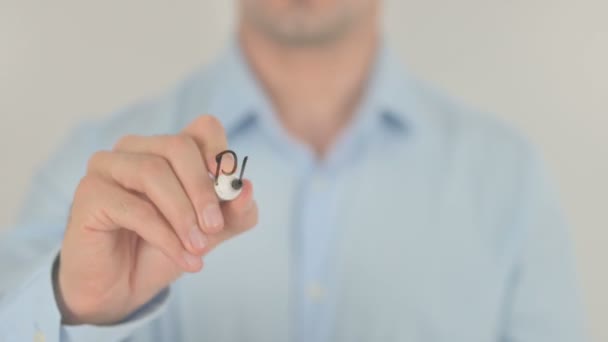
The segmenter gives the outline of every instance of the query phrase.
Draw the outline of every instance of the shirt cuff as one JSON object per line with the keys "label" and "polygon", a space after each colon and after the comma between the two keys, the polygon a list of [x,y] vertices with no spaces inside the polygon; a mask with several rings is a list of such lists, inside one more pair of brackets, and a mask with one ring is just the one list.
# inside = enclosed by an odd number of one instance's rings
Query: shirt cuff
{"label": "shirt cuff", "polygon": [[58,255],[58,249],[44,259],[42,266],[18,289],[4,295],[0,301],[0,336],[10,341],[80,342],[85,341],[90,342],[101,341],[105,342],[122,341],[131,335],[139,328],[159,316],[166,309],[170,293],[169,287],[162,291],[154,298],[120,323],[106,326],[84,325],[77,325],[73,326],[61,325],[61,315],[55,297],[52,277],[54,263]]}
{"label": "shirt cuff", "polygon": [[145,325],[159,316],[166,310],[168,300],[170,293],[169,287],[160,293],[154,298],[124,320],[117,324],[104,326],[86,325],[62,326],[62,336],[65,336],[69,342],[79,342],[83,341],[92,342],[103,342],[122,341],[130,336],[139,328]]}
{"label": "shirt cuff", "polygon": [[56,304],[52,282],[52,273],[53,263],[57,254],[57,249],[52,254],[43,259],[42,264],[20,288],[5,294],[0,303],[0,335],[7,337],[7,341],[37,341],[60,342],[60,329],[61,315]]}

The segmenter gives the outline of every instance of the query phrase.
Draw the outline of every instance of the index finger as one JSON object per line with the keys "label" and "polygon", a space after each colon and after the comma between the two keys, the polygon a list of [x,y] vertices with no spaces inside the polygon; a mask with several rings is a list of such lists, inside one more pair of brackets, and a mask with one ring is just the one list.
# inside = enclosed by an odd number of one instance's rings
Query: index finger
{"label": "index finger", "polygon": [[[214,173],[217,166],[216,157],[219,153],[228,149],[228,143],[224,127],[216,117],[209,115],[204,115],[199,117],[184,129],[183,133],[191,137],[197,144],[202,154],[206,165],[209,172]],[[232,170],[235,162],[230,154],[226,154],[222,161],[223,168],[227,170]]]}

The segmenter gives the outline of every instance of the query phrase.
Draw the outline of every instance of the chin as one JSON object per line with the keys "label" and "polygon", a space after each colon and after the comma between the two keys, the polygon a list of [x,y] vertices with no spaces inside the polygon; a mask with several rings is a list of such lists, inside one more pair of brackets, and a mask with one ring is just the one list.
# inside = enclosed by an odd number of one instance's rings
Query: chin
{"label": "chin", "polygon": [[241,7],[242,18],[251,26],[265,35],[284,44],[297,45],[310,45],[330,42],[336,40],[345,35],[367,16],[374,15],[374,7],[380,0],[241,0]]}

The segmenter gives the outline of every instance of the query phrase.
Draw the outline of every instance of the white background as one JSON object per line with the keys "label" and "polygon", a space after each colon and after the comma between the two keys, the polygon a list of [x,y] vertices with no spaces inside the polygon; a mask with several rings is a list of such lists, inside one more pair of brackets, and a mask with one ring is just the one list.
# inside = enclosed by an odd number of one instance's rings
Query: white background
{"label": "white background", "polygon": [[[386,3],[386,28],[388,39],[412,71],[480,109],[494,113],[517,126],[542,148],[561,189],[563,202],[573,227],[579,268],[592,335],[595,341],[608,341],[608,197],[608,117],[608,2],[604,0],[415,0],[403,1],[393,0]],[[211,60],[232,31],[234,1],[173,0],[85,1],[0,0],[0,227],[8,227],[24,196],[28,181],[36,167],[45,160],[70,128],[83,119],[102,117],[126,104],[165,89],[195,67]]]}

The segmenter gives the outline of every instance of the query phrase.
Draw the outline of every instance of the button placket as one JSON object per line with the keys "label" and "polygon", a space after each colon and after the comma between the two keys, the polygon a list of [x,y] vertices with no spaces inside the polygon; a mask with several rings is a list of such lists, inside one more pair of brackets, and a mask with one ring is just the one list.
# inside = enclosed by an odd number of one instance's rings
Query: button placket
{"label": "button placket", "polygon": [[40,331],[36,331],[36,333],[34,335],[33,341],[36,342],[45,342],[46,340],[45,335]]}

